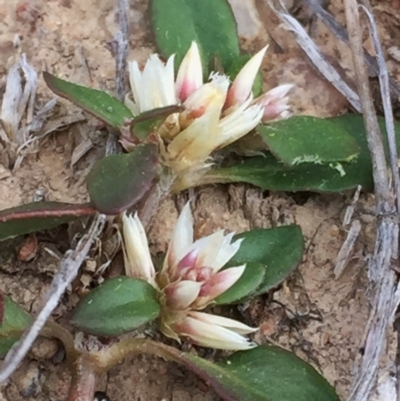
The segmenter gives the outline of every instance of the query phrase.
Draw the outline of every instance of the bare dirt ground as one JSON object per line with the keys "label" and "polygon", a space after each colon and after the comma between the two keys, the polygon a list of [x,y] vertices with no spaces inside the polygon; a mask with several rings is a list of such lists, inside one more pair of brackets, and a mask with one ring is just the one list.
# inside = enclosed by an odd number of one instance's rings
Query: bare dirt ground
{"label": "bare dirt ground", "polygon": [[[359,352],[368,312],[366,265],[374,243],[374,208],[372,195],[363,194],[355,213],[362,223],[362,233],[350,262],[341,278],[335,281],[333,273],[336,257],[346,235],[341,222],[352,195],[291,194],[264,192],[246,185],[202,187],[194,191],[194,205],[197,231],[205,234],[222,227],[239,232],[250,228],[275,226],[294,223],[301,225],[306,241],[306,250],[301,267],[270,297],[260,297],[240,308],[247,322],[262,327],[255,340],[262,342],[272,341],[291,349],[315,366],[336,388],[340,396],[345,399],[352,377],[352,365]],[[26,1],[0,0],[0,92],[4,92],[6,73],[19,53],[26,53],[29,61],[38,72],[46,70],[61,77],[85,85],[112,91],[114,87],[115,62],[111,49],[111,42],[117,29],[116,0],[32,0]],[[99,133],[99,123],[86,116],[86,120],[49,135],[41,145],[39,152],[27,156],[18,170],[10,171],[6,166],[0,165],[0,210],[32,201],[40,193],[45,199],[79,203],[87,200],[84,178],[94,162],[104,151],[104,134]],[[253,52],[270,42],[270,48],[264,63],[265,88],[288,82],[297,84],[292,99],[293,111],[318,116],[333,116],[345,111],[348,105],[345,99],[312,69],[290,33],[284,30],[263,0],[232,1],[239,25],[243,49]],[[179,366],[153,358],[139,356],[117,367],[99,381],[99,390],[105,390],[112,401],[191,401],[210,401],[219,399],[205,384]],[[62,229],[38,236],[40,252],[32,262],[21,262],[15,257],[21,240],[8,242],[2,249],[0,271],[0,289],[31,311],[36,310],[58,265],[54,254],[62,254],[68,247],[68,236]],[[67,394],[69,375],[55,342],[41,339],[11,381],[0,390],[0,400],[63,401]],[[399,61],[396,56],[400,51],[392,40],[399,37],[400,19],[396,1],[373,1],[392,77],[400,81]],[[131,57],[144,61],[155,49],[148,23],[147,0],[131,0]],[[333,62],[352,77],[350,52],[345,45],[338,42],[324,26],[296,6],[294,10]],[[178,207],[186,193],[164,201],[150,232],[154,252],[165,250],[167,240],[177,216]],[[59,320],[76,300],[82,280],[65,297],[53,317]],[[77,146],[88,137],[92,143],[91,149],[71,167],[71,159]],[[53,96],[40,78],[37,102],[40,107]],[[61,100],[55,118],[71,115],[80,111]],[[341,1],[332,0],[328,8],[342,24],[344,19]],[[20,41],[19,49],[13,45],[17,34]],[[366,48],[372,48],[366,35]],[[45,248],[50,248],[54,253],[50,255]],[[289,7],[297,2],[287,1]]]}

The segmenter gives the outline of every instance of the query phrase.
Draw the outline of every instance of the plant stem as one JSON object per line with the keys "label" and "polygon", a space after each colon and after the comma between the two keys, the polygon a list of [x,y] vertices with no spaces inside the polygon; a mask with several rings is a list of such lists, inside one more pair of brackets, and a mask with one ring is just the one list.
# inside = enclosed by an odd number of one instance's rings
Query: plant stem
{"label": "plant stem", "polygon": [[164,359],[176,362],[182,364],[181,355],[180,351],[172,347],[167,346],[161,343],[146,339],[131,338],[129,339],[122,340],[108,348],[96,352],[92,352],[91,355],[97,368],[101,371],[107,371],[120,363],[125,359],[136,354],[148,354],[160,357]]}
{"label": "plant stem", "polygon": [[67,401],[92,401],[94,397],[96,380],[96,370],[91,355],[83,353],[75,361],[72,368],[71,366],[72,375]]}
{"label": "plant stem", "polygon": [[78,352],[75,348],[74,343],[74,339],[71,333],[59,324],[53,321],[48,321],[43,329],[42,328],[41,334],[45,337],[51,338],[55,338],[61,341],[65,349],[68,362],[72,365],[78,357]]}

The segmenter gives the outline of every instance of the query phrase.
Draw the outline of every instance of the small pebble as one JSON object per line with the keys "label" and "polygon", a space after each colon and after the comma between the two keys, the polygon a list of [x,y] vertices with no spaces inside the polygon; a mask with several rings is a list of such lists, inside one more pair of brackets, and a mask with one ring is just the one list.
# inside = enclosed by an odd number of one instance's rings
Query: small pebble
{"label": "small pebble", "polygon": [[99,391],[97,391],[94,396],[94,397],[93,401],[111,401],[110,399],[105,392]]}
{"label": "small pebble", "polygon": [[37,365],[31,362],[27,367],[16,374],[15,382],[21,395],[26,398],[33,397],[37,397],[41,391],[40,375],[40,371]]}

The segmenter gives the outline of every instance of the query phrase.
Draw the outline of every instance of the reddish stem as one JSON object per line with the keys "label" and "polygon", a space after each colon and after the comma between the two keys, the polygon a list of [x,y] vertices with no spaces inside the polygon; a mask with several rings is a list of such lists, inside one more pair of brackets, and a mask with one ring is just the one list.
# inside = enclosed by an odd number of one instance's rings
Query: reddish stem
{"label": "reddish stem", "polygon": [[96,373],[94,368],[92,359],[89,354],[81,354],[76,360],[74,364],[75,369],[71,369],[72,375],[68,396],[66,401],[92,401],[94,397],[96,380]]}

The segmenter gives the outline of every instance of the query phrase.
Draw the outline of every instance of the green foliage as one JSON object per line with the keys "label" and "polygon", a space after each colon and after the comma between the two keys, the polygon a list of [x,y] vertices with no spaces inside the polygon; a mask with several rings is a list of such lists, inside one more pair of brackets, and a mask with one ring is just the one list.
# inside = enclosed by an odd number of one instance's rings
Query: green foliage
{"label": "green foliage", "polygon": [[228,68],[240,53],[235,20],[229,4],[227,0],[151,0],[150,6],[152,23],[157,45],[162,54],[166,57],[176,53],[175,66],[179,65],[190,46],[192,41],[196,41],[201,52],[205,74],[207,75],[208,65],[215,56],[219,56],[224,68]]}
{"label": "green foliage", "polygon": [[[294,191],[340,192],[362,186],[363,190],[369,191],[373,189],[372,167],[362,115],[349,114],[342,116],[326,119],[340,129],[347,132],[357,142],[359,149],[359,155],[350,162],[335,162],[326,164],[304,163],[299,165],[289,166],[276,159],[271,153],[267,153],[263,156],[248,157],[230,164],[230,165],[213,169],[199,179],[195,185],[219,183],[244,182],[252,184],[264,189],[279,191]],[[395,123],[398,151],[400,150],[400,123]],[[384,119],[379,117],[379,124],[383,133],[385,128]]]}
{"label": "green foliage", "polygon": [[325,164],[331,162],[347,162],[356,158],[359,154],[360,150],[356,140],[351,136],[347,129],[336,123],[327,119],[305,116],[296,116],[268,125],[261,125],[257,127],[257,131],[266,144],[273,155],[280,161],[290,166],[303,163]]}
{"label": "green foliage", "polygon": [[10,238],[29,233],[53,228],[57,226],[71,221],[79,217],[92,215],[97,212],[90,204],[74,204],[54,202],[35,202],[4,210],[0,212],[0,241]]}
{"label": "green foliage", "polygon": [[98,287],[93,290],[84,298],[79,302],[72,316],[71,323],[80,330],[86,333],[102,336],[118,336],[122,334],[133,330],[157,318],[160,311],[156,290],[148,283],[142,280],[126,277],[117,277],[106,281]]}
{"label": "green foliage", "polygon": [[120,128],[133,118],[131,111],[122,103],[119,100],[103,91],[86,87],[69,82],[56,77],[44,71],[43,76],[45,81],[49,88],[56,94],[71,101],[72,102],[114,128]]}
{"label": "green foliage", "polygon": [[236,302],[246,297],[252,296],[264,293],[280,284],[299,264],[302,258],[304,245],[302,233],[299,226],[291,225],[268,229],[258,229],[245,232],[235,236],[233,240],[241,238],[244,239],[239,250],[229,262],[228,267],[241,265],[245,263],[247,265],[244,273],[237,283],[216,299],[218,304],[226,304]]}
{"label": "green foliage", "polygon": [[225,360],[216,364],[201,358],[193,354],[184,354],[180,356],[184,364],[203,378],[224,400],[239,401],[341,401],[333,388],[313,367],[290,352],[275,346],[264,345],[248,351],[236,352]]}
{"label": "green foliage", "polygon": [[131,207],[142,199],[144,195],[148,192],[156,180],[159,163],[156,146],[152,144],[137,146],[130,154],[118,154],[108,156],[96,162],[87,178],[87,186],[91,201],[99,212],[112,215],[117,214]]}
{"label": "green foliage", "polygon": [[7,297],[0,293],[0,358],[4,357],[14,344],[14,343],[18,341],[25,329],[28,327],[32,320],[31,316],[18,305]]}

